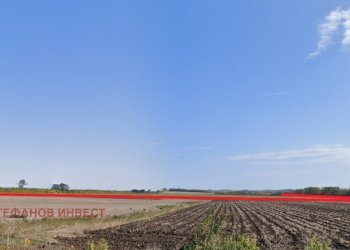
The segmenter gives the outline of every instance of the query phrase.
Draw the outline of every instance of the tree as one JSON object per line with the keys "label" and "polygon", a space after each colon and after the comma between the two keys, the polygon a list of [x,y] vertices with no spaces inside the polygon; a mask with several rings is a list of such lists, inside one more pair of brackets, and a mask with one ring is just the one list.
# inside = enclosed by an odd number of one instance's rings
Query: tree
{"label": "tree", "polygon": [[21,179],[17,184],[20,189],[22,189],[27,185],[29,184],[25,181],[27,180]]}
{"label": "tree", "polygon": [[323,187],[321,190],[322,194],[328,194],[332,195],[337,194],[339,193],[340,189],[339,187]]}
{"label": "tree", "polygon": [[62,183],[58,186],[60,186],[60,190],[63,191],[68,191],[69,189],[69,185],[65,184],[66,183]]}
{"label": "tree", "polygon": [[321,193],[321,189],[318,187],[306,187],[308,188],[304,188],[304,193],[307,194],[319,194]]}
{"label": "tree", "polygon": [[51,189],[54,190],[60,190],[60,185],[58,184],[53,184]]}
{"label": "tree", "polygon": [[70,189],[69,185],[68,185],[64,183],[59,183],[61,184],[53,184],[51,189],[53,190],[68,191]]}

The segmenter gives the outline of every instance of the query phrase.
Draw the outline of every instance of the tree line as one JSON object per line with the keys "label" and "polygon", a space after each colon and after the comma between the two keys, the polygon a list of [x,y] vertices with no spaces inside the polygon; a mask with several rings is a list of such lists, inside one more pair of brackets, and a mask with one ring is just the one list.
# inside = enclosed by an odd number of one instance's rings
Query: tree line
{"label": "tree line", "polygon": [[346,189],[338,187],[305,187],[307,188],[299,189],[295,190],[296,193],[305,194],[313,194],[330,195],[350,195],[350,189]]}

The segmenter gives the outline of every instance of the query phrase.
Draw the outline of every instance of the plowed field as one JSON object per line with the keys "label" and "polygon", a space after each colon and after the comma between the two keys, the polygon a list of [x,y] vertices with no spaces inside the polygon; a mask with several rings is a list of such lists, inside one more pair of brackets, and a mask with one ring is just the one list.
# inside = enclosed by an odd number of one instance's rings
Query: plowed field
{"label": "plowed field", "polygon": [[112,228],[87,232],[85,237],[69,238],[59,238],[60,243],[65,246],[80,249],[86,249],[89,241],[98,241],[104,238],[108,243],[109,249],[181,249],[188,240],[195,234],[198,227],[210,216],[224,218],[220,223],[221,231],[226,235],[233,236],[244,235],[250,238],[256,238],[258,245],[261,249],[304,249],[308,239],[314,236],[321,240],[329,240],[333,249],[350,249],[350,204],[332,203],[259,202],[211,202],[198,205],[143,221],[139,221]]}

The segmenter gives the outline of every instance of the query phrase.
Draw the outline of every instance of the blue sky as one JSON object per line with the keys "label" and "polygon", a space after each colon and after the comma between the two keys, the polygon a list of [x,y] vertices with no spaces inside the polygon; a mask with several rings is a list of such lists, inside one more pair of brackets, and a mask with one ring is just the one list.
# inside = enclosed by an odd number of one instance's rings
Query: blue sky
{"label": "blue sky", "polygon": [[65,182],[73,188],[89,188],[112,189],[179,187],[189,188],[234,189],[294,188],[314,185],[319,186],[334,185],[349,188],[350,170],[350,120],[348,115],[350,106],[350,62],[350,1],[333,0],[285,1],[272,0],[260,1],[176,1],[53,1],[0,1],[0,166],[0,186],[14,186],[20,178],[25,178],[31,187],[50,187],[52,183]]}

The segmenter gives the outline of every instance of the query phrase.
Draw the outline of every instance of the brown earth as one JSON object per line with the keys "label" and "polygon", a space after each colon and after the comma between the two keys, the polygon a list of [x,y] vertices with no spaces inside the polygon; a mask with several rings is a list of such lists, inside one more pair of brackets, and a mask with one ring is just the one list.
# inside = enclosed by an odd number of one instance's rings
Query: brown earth
{"label": "brown earth", "polygon": [[[83,236],[85,230],[96,230],[113,227],[130,222],[154,217],[161,214],[190,206],[197,203],[177,200],[149,200],[115,199],[90,199],[68,198],[52,198],[0,197],[0,249],[23,249],[24,240],[30,240],[31,244],[36,244],[30,249],[36,249],[45,242],[49,248],[57,248],[51,244],[57,242],[56,237],[74,237]],[[72,217],[57,217],[57,212],[55,217],[26,217],[4,216],[4,209],[10,210],[15,208],[21,211],[24,209],[52,209],[56,211],[60,209],[92,209],[99,208],[104,209],[103,217],[90,217],[86,218]],[[10,248],[7,246],[10,237]]]}
{"label": "brown earth", "polygon": [[[60,209],[103,209],[103,216],[122,215],[140,211],[155,209],[157,206],[182,204],[182,201],[174,200],[169,201],[165,200],[149,200],[127,199],[93,199],[71,198],[50,198],[46,197],[42,198],[38,197],[0,197],[0,224],[3,220],[7,220],[2,210],[7,209],[11,210],[15,208],[22,212],[25,209],[52,209],[56,212],[54,217],[57,217],[57,211]],[[43,219],[40,216],[34,217],[27,217],[31,219]]]}
{"label": "brown earth", "polygon": [[304,249],[308,238],[314,236],[322,240],[329,240],[333,249],[350,249],[350,205],[346,204],[312,203],[253,202],[212,202],[194,206],[153,218],[148,220],[140,221],[106,229],[87,232],[85,236],[72,238],[59,238],[60,244],[66,248],[87,249],[87,242],[92,240],[97,242],[104,238],[108,243],[109,249],[180,249],[187,240],[191,238],[200,224],[210,215],[224,215],[223,230],[225,234],[234,236],[243,235],[250,237],[256,237],[259,246],[263,249]]}

